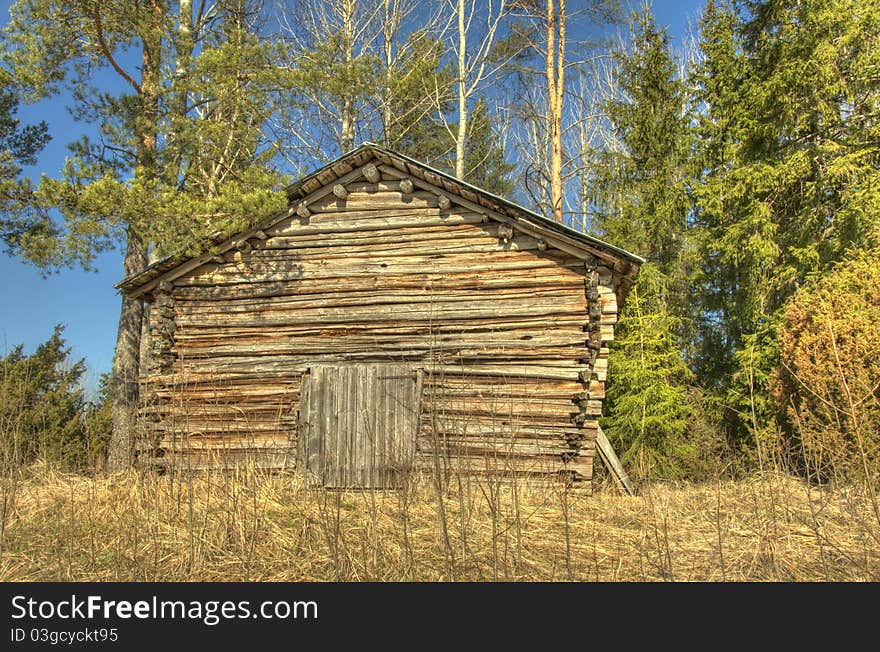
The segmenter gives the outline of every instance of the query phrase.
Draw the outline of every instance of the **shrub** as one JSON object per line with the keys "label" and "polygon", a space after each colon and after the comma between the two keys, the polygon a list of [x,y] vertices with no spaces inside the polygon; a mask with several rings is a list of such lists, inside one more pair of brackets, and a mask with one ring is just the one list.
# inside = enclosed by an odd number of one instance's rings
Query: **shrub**
{"label": "shrub", "polygon": [[854,476],[877,473],[880,468],[880,269],[874,253],[865,253],[839,264],[834,270],[803,287],[788,303],[779,336],[780,364],[771,381],[772,392],[786,440],[808,472],[826,479],[834,475]]}
{"label": "shrub", "polygon": [[63,327],[58,325],[50,339],[38,346],[33,354],[25,355],[20,344],[0,359],[0,462],[4,474],[38,458],[72,468],[78,468],[88,464],[89,441],[83,418],[87,406],[80,383],[85,367],[83,359],[71,364],[69,360],[70,351],[62,337]]}

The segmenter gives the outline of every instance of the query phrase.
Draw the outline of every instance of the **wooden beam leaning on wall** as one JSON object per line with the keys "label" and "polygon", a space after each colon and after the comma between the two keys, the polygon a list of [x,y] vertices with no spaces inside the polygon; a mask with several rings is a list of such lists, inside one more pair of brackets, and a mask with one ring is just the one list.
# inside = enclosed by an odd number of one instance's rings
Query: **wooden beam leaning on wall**
{"label": "wooden beam leaning on wall", "polygon": [[629,477],[616,454],[610,442],[600,426],[598,428],[596,440],[597,449],[604,463],[614,478],[621,492],[627,495],[635,495],[635,491]]}

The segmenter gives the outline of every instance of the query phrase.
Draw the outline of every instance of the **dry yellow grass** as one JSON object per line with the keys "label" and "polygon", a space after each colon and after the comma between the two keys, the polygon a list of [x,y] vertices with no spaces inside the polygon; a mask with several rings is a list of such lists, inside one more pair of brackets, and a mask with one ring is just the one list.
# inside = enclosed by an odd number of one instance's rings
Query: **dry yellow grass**
{"label": "dry yellow grass", "polygon": [[441,492],[428,477],[399,492],[328,492],[305,489],[295,475],[246,471],[230,474],[156,476],[136,473],[94,478],[63,474],[39,466],[29,469],[26,478],[3,483],[2,549],[0,553],[0,580],[123,581],[329,581],[442,580],[759,581],[880,581],[880,520],[868,492],[862,488],[819,489],[782,474],[695,486],[652,485],[635,498],[602,492],[589,496],[569,496],[560,491],[455,477]]}

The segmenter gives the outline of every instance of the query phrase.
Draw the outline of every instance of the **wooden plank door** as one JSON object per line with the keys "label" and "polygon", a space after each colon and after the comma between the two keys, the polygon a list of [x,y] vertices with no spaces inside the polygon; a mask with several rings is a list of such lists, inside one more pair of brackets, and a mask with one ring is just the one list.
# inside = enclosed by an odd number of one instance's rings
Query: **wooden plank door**
{"label": "wooden plank door", "polygon": [[422,392],[422,372],[407,366],[353,364],[349,365],[314,365],[304,377],[301,396],[298,447],[299,464],[312,484],[328,487],[375,488],[399,486],[402,475],[411,468],[414,456]]}

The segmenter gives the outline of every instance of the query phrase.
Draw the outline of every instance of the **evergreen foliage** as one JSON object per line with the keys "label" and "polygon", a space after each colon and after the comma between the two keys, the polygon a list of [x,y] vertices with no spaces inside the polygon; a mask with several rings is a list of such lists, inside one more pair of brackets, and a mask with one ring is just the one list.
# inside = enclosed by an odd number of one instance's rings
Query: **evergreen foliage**
{"label": "evergreen foliage", "polygon": [[657,27],[648,9],[631,17],[631,45],[629,51],[616,50],[614,56],[618,71],[617,85],[619,96],[606,103],[605,108],[619,149],[598,151],[591,195],[595,202],[593,222],[608,239],[654,262],[663,273],[668,275],[678,271],[683,248],[683,236],[690,207],[687,191],[686,163],[690,138],[685,110],[686,102],[683,82],[677,77],[677,67],[670,51],[666,31]]}
{"label": "evergreen foliage", "polygon": [[701,325],[696,366],[708,385],[725,394],[732,438],[752,440],[758,423],[772,423],[775,412],[768,395],[768,382],[778,362],[778,335],[784,305],[808,276],[826,272],[852,248],[867,248],[877,239],[880,157],[877,150],[878,56],[880,9],[872,2],[770,0],[765,2],[709,3],[703,16],[701,49],[705,57],[695,76],[701,108],[695,194],[701,276],[694,293],[700,300]]}
{"label": "evergreen foliage", "polygon": [[691,410],[688,400],[687,384],[691,379],[691,373],[681,355],[678,334],[681,328],[681,319],[669,311],[669,280],[653,262],[643,265],[636,283],[629,294],[626,307],[617,326],[613,352],[609,357],[609,387],[606,397],[607,417],[603,420],[623,462],[635,477],[677,477],[682,471],[681,463],[694,452],[686,437]]}
{"label": "evergreen foliage", "polygon": [[678,76],[665,31],[657,28],[648,9],[631,17],[631,50],[614,53],[619,70],[619,97],[610,101],[605,107],[618,143],[618,149],[597,151],[592,193],[594,200],[593,220],[605,239],[647,258],[623,309],[609,360],[609,389],[606,401],[606,423],[610,438],[622,452],[622,459],[633,463],[636,476],[662,475],[673,476],[679,471],[676,461],[683,449],[689,411],[686,385],[691,376],[683,356],[682,282],[689,201],[687,193],[686,160],[689,142],[683,83]]}
{"label": "evergreen foliage", "polygon": [[19,107],[19,100],[14,91],[12,78],[6,70],[0,68],[0,239],[7,247],[12,248],[24,232],[39,229],[41,217],[32,202],[33,190],[31,180],[21,177],[22,166],[35,164],[37,155],[50,139],[46,122],[22,126],[16,117]]}
{"label": "evergreen foliage", "polygon": [[46,461],[70,468],[83,468],[99,457],[106,441],[107,429],[90,431],[83,420],[87,408],[81,384],[85,368],[85,360],[70,361],[70,350],[63,337],[63,327],[58,325],[50,339],[39,345],[33,354],[25,355],[22,346],[17,346],[0,359],[0,447],[4,472],[40,458]]}
{"label": "evergreen foliage", "polygon": [[470,111],[465,162],[465,181],[503,197],[510,197],[514,188],[511,178],[511,174],[515,166],[505,160],[504,150],[495,131],[493,130],[491,118],[486,100],[481,96]]}
{"label": "evergreen foliage", "polygon": [[[59,3],[54,0],[15,3],[3,35],[6,61],[21,95],[30,101],[51,97],[68,88],[75,103],[70,109],[76,118],[99,125],[99,142],[83,137],[69,146],[71,154],[57,176],[44,176],[35,189],[35,200],[42,208],[45,221],[36,228],[20,228],[9,244],[17,254],[45,269],[76,265],[88,267],[96,254],[130,237],[153,244],[158,255],[195,243],[206,235],[236,229],[284,205],[283,193],[274,191],[283,179],[274,170],[263,130],[272,78],[269,65],[272,50],[252,33],[252,23],[257,18],[244,0],[222,0],[197,27],[191,41],[183,44],[176,33],[178,18],[164,3],[92,2]],[[123,85],[97,86],[95,69],[114,69]],[[132,54],[142,53],[143,62],[132,63]]]}

